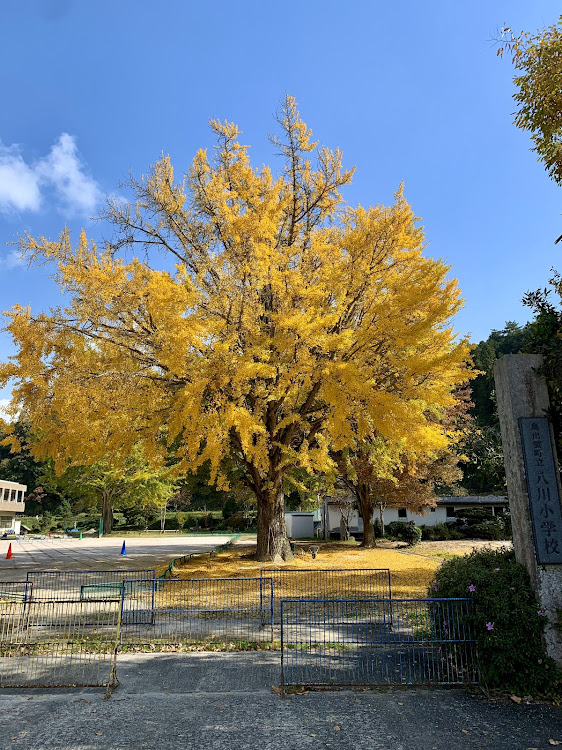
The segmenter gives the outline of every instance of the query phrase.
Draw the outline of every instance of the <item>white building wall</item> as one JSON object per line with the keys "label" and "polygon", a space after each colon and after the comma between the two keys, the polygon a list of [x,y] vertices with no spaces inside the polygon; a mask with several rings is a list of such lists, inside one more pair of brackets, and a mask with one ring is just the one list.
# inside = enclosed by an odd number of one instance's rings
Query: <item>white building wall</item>
{"label": "white building wall", "polygon": [[[438,524],[454,521],[457,515],[462,517],[463,511],[475,508],[490,510],[493,517],[508,510],[508,501],[506,497],[500,496],[460,496],[444,496],[434,508],[428,508],[426,514],[416,514],[407,509],[400,514],[399,509],[395,508],[386,508],[383,512],[385,526],[396,521],[407,523],[412,522],[419,526],[434,526]],[[331,502],[333,498],[325,497],[321,509],[322,529],[325,539],[331,534],[340,532],[341,511]],[[351,535],[363,533],[363,522],[356,510],[351,514],[350,531]],[[452,508],[457,511],[455,515],[447,516],[447,508]],[[373,514],[373,520],[379,517],[378,507]]]}
{"label": "white building wall", "polygon": [[25,509],[24,499],[27,487],[18,483],[0,479],[0,534],[11,530],[19,534],[21,527],[21,521],[16,520],[16,513],[23,513]]}
{"label": "white building wall", "polygon": [[8,512],[0,512],[0,534],[1,534],[10,530],[16,531],[18,534],[22,522],[15,520],[15,514]]}
{"label": "white building wall", "polygon": [[[388,508],[383,511],[384,521],[385,525],[395,521],[407,522],[412,521],[418,526],[424,525],[431,526],[454,519],[447,517],[446,506],[441,505],[436,507],[432,512],[429,508],[427,513],[423,515],[406,510],[406,516],[399,516],[399,512],[397,508]],[[328,532],[339,532],[341,515],[340,511],[334,506],[328,503],[327,508]],[[352,536],[355,533],[363,533],[363,520],[355,510],[352,514],[350,524],[350,532]],[[373,516],[373,521],[380,516],[377,508]]]}

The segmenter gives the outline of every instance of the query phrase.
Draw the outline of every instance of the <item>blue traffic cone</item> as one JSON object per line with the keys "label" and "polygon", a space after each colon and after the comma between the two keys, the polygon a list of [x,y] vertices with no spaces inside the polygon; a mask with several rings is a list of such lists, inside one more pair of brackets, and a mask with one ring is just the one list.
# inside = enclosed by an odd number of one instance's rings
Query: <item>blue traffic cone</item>
{"label": "blue traffic cone", "polygon": [[121,552],[120,554],[123,556],[125,556],[127,555],[125,541],[123,541]]}

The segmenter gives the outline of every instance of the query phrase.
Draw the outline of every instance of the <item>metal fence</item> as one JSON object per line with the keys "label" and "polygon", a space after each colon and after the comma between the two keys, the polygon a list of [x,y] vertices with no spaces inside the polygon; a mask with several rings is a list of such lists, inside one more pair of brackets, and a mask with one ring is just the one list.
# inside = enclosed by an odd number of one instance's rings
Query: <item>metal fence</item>
{"label": "metal fence", "polygon": [[218,642],[229,644],[270,642],[273,638],[273,583],[271,578],[219,578],[182,580],[170,579],[127,581],[123,583],[122,639],[124,644],[165,642],[172,643]]}
{"label": "metal fence", "polygon": [[25,582],[0,582],[0,646],[5,643],[10,643],[19,631],[24,621],[26,610],[26,603],[31,599],[32,593],[32,584]]}
{"label": "metal fence", "polygon": [[143,569],[134,571],[126,570],[92,571],[79,570],[71,571],[31,571],[27,573],[27,582],[33,584],[33,594],[35,599],[64,600],[89,600],[120,597],[122,581],[155,578],[155,569]]}
{"label": "metal fence", "polygon": [[450,684],[478,683],[475,637],[470,628],[472,599],[392,600],[389,570],[299,570],[264,570],[259,578],[155,579],[154,571],[111,571],[31,572],[23,583],[0,583],[0,687],[106,686],[109,690],[116,684],[115,667],[118,647],[213,644],[225,649],[270,644],[281,638],[281,687],[296,685],[319,686]]}
{"label": "metal fence", "polygon": [[279,624],[281,611],[280,604],[282,599],[386,599],[391,598],[391,577],[389,569],[269,569],[261,571],[262,575],[273,579],[275,621]]}
{"label": "metal fence", "polygon": [[121,616],[121,600],[57,600],[35,599],[30,582],[14,584],[0,583],[0,688],[31,687],[105,687],[109,690],[116,684],[115,667]]}
{"label": "metal fence", "polygon": [[281,601],[281,688],[294,685],[313,686],[437,685],[476,684],[479,680],[475,636],[470,627],[472,599],[366,600],[335,600],[294,599]]}

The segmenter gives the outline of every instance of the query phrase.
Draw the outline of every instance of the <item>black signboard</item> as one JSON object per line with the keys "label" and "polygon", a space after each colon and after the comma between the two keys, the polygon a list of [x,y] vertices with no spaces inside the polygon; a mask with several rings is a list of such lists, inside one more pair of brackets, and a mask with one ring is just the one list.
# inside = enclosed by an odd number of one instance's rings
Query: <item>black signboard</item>
{"label": "black signboard", "polygon": [[519,422],[523,451],[531,515],[538,564],[562,564],[562,513],[549,425],[548,418],[521,418]]}

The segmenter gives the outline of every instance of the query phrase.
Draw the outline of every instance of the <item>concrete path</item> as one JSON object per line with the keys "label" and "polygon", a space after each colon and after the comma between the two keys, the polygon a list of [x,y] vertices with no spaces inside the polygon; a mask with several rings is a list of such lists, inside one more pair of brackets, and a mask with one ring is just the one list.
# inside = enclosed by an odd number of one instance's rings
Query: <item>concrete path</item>
{"label": "concrete path", "polygon": [[115,536],[98,538],[69,539],[25,539],[12,541],[12,559],[5,560],[9,544],[6,540],[0,540],[0,581],[16,581],[24,579],[27,570],[123,570],[153,568],[169,562],[180,555],[208,552],[226,542],[233,535],[220,535],[195,537],[178,535],[157,537],[125,537],[127,556],[120,556],[123,539]]}
{"label": "concrete path", "polygon": [[487,747],[493,750],[551,750],[550,739],[562,743],[562,709],[552,706],[517,704],[507,701],[489,701],[482,695],[461,690],[412,688],[372,691],[312,692],[280,699],[267,682],[275,672],[276,654],[226,654],[198,653],[157,655],[131,654],[120,657],[118,673],[121,683],[109,701],[103,701],[103,690],[0,691],[0,750],[50,750],[296,750],[479,750]]}

